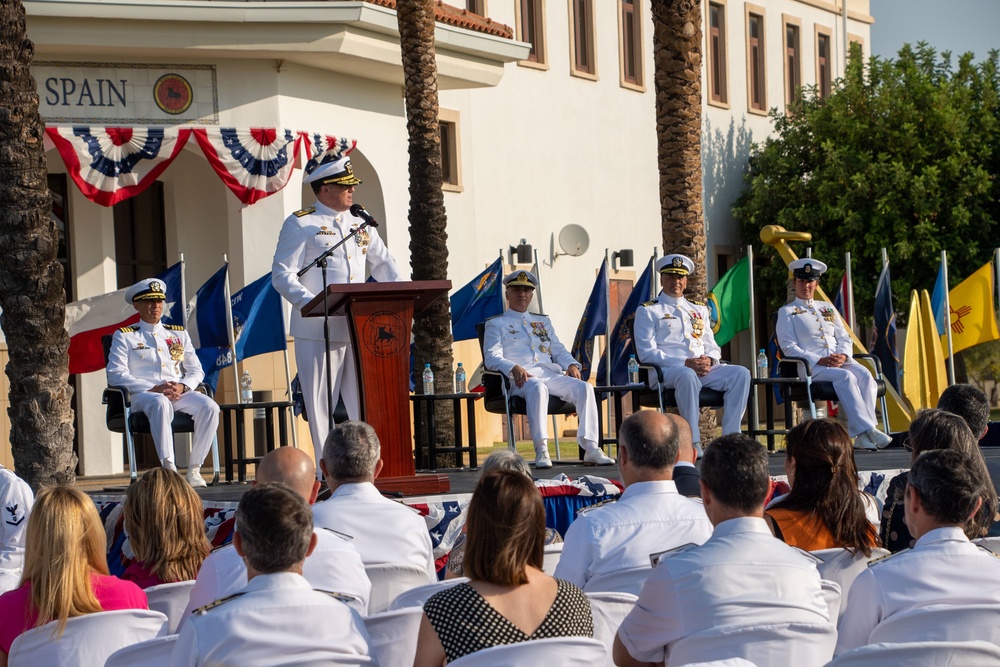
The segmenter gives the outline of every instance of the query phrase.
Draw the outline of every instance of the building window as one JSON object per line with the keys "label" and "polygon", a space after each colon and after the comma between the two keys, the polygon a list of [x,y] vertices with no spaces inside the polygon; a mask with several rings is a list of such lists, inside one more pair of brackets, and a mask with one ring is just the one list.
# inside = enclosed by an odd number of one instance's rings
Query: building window
{"label": "building window", "polygon": [[709,100],[720,105],[728,105],[728,86],[726,46],[726,5],[719,2],[710,2],[708,6],[708,21],[709,25],[708,36],[709,82]]}
{"label": "building window", "polygon": [[832,88],[832,53],[831,49],[832,43],[830,34],[826,32],[821,32],[817,27],[816,40],[816,64],[817,92],[820,99],[825,99],[830,95]]}
{"label": "building window", "polygon": [[767,108],[764,16],[762,8],[752,8],[747,4],[747,71],[748,93],[748,108],[753,111],[766,113]]}
{"label": "building window", "polygon": [[443,191],[462,192],[462,186],[460,152],[459,113],[455,111],[444,109],[439,109],[439,128],[442,157],[442,163]]}
{"label": "building window", "polygon": [[520,63],[529,64],[545,65],[547,61],[545,36],[544,9],[544,0],[518,0],[516,4],[516,17],[518,39],[523,42],[529,43],[532,47],[526,60]]}
{"label": "building window", "polygon": [[466,9],[470,12],[474,13],[480,16],[486,16],[486,0],[466,0]]}
{"label": "building window", "polygon": [[166,237],[163,186],[162,182],[156,181],[139,194],[113,206],[113,213],[115,232],[115,260],[117,271],[117,285],[119,289],[130,286],[142,279],[153,277],[167,268]]}
{"label": "building window", "polygon": [[639,0],[619,0],[620,14],[621,82],[634,87],[642,88],[644,79],[642,41],[642,25]]}
{"label": "building window", "polygon": [[784,24],[784,48],[785,70],[785,105],[790,105],[800,99],[801,91],[801,55],[800,26],[785,17]]}
{"label": "building window", "polygon": [[594,26],[593,0],[570,0],[572,30],[571,35],[572,66],[571,73],[588,75],[593,76],[597,74],[596,60],[594,48],[595,35]]}

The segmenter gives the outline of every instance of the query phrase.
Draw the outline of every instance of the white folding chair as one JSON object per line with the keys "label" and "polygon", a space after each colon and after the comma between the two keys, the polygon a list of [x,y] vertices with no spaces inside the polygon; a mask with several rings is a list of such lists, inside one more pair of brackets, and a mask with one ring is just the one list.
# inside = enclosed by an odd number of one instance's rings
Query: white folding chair
{"label": "white folding chair", "polygon": [[68,619],[64,633],[58,638],[53,637],[58,625],[56,621],[24,632],[14,640],[9,655],[9,667],[75,667],[103,665],[108,657],[120,648],[157,637],[166,625],[168,619],[160,612],[145,610],[118,610],[88,614]]}
{"label": "white folding chair", "polygon": [[995,667],[1000,664],[1000,648],[990,642],[982,641],[954,642],[939,642],[928,641],[905,643],[877,643],[859,647],[846,652],[829,662],[826,667],[885,667],[899,665],[909,667]]}
{"label": "white folding chair", "polygon": [[145,589],[149,608],[162,613],[168,617],[167,634],[177,633],[180,622],[189,600],[191,590],[194,586],[195,580],[186,581],[156,585]]}
{"label": "white folding chair", "polygon": [[564,544],[562,541],[558,543],[550,544],[544,546],[543,566],[542,569],[546,574],[553,575],[562,553]]}
{"label": "white folding chair", "polygon": [[608,651],[606,666],[614,667],[612,652],[614,640],[622,621],[635,606],[637,596],[629,593],[609,592],[588,592],[586,594],[590,602],[594,629],[594,638],[604,643]]}
{"label": "white folding chair", "polygon": [[176,643],[178,635],[172,634],[166,636],[158,637],[127,646],[116,651],[104,662],[104,667],[133,667],[141,665],[143,667],[168,667],[173,649]]}
{"label": "white folding chair", "polygon": [[835,623],[839,616],[842,606],[842,594],[841,587],[835,582],[823,579],[821,582],[821,586],[824,598],[828,606],[829,614],[832,623]]}
{"label": "white folding chair", "polygon": [[918,641],[965,641],[982,640],[1000,646],[1000,606],[994,605],[937,605],[913,609],[892,615],[880,622],[871,633],[868,643],[902,643]]}
{"label": "white folding chair", "polygon": [[638,596],[652,571],[652,566],[641,566],[637,567],[625,568],[612,572],[598,574],[584,584],[583,589],[586,593],[599,592],[613,592],[628,593]]}
{"label": "white folding chair", "polygon": [[407,563],[379,563],[379,564],[365,564],[365,570],[371,582],[371,596],[369,600],[369,615],[388,610],[390,605],[398,596],[404,592],[428,583],[428,573],[426,568]]}
{"label": "white folding chair", "polygon": [[402,593],[393,600],[389,606],[390,611],[412,607],[417,607],[422,608],[423,604],[432,596],[441,591],[462,583],[466,583],[470,580],[464,576],[459,578],[447,579],[434,583],[418,586]]}
{"label": "white folding chair", "polygon": [[395,665],[408,666],[413,664],[416,652],[418,633],[423,612],[421,606],[413,606],[402,609],[387,611],[367,616],[363,619],[365,627],[370,639],[371,653],[380,665],[389,667]]}
{"label": "white folding chair", "polygon": [[[821,578],[839,584],[841,591],[840,612],[844,611],[847,605],[849,590],[857,576],[866,569],[870,561],[890,554],[887,550],[879,548],[872,550],[871,556],[866,557],[860,552],[853,554],[845,548],[833,548],[809,552],[821,560],[817,565]],[[836,620],[838,616],[831,616],[831,620]]]}
{"label": "white folding chair", "polygon": [[831,623],[785,623],[765,625],[715,628],[686,637],[676,642],[670,649],[666,665],[672,667],[737,657],[746,659],[757,665],[793,665],[797,667],[822,667],[832,658],[837,638],[836,627]]}
{"label": "white folding chair", "polygon": [[577,637],[560,637],[534,640],[489,648],[459,658],[449,663],[449,667],[523,667],[527,665],[545,665],[545,667],[579,667],[583,665],[603,665],[607,659],[607,650],[603,643],[593,638]]}

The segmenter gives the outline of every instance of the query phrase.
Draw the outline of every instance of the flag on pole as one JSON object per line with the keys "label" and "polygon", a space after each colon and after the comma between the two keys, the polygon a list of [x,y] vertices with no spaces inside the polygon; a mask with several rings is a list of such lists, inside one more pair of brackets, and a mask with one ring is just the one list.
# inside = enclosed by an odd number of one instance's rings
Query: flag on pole
{"label": "flag on pole", "polygon": [[925,289],[919,295],[914,289],[911,294],[911,302],[906,334],[906,345],[904,351],[902,383],[904,396],[908,399],[914,410],[934,407],[947,384],[945,365],[939,337],[934,324],[930,296]]}
{"label": "flag on pole", "polygon": [[846,329],[852,332],[854,325],[851,316],[852,309],[851,306],[851,297],[848,286],[847,275],[845,274],[836,293],[833,304],[836,309],[840,314],[843,320]]}
{"label": "flag on pole", "polygon": [[[635,285],[624,306],[613,330],[609,344],[611,348],[611,385],[624,385],[628,383],[628,375],[627,366],[630,355],[635,353],[633,341],[633,328],[634,316],[637,308],[648,300],[651,293],[653,270],[651,261]],[[603,355],[598,366],[597,377],[603,382],[607,376],[606,369],[606,359]]]}
{"label": "flag on pole", "polygon": [[[946,327],[949,320],[948,314],[946,311],[946,305],[945,298],[947,287],[945,283],[945,265],[943,261],[939,266],[939,270],[930,300],[933,313],[933,319],[939,336],[945,336],[946,332]],[[947,341],[944,342],[945,348],[947,347]]]}
{"label": "flag on pole", "polygon": [[450,299],[452,315],[453,341],[477,339],[476,325],[492,317],[503,313],[503,305],[500,289],[503,268],[502,260],[499,258],[487,268],[455,293]]}
{"label": "flag on pole", "polygon": [[878,357],[881,363],[883,374],[897,392],[899,391],[898,368],[899,361],[896,343],[896,316],[893,308],[892,301],[889,264],[887,263],[883,269],[878,280],[875,299],[873,354]]}
{"label": "flag on pole", "polygon": [[709,293],[707,301],[715,342],[721,346],[729,342],[738,332],[749,328],[750,318],[749,279],[750,274],[748,257],[743,257],[727,271]]}
{"label": "flag on pole", "polygon": [[232,353],[229,340],[229,327],[226,319],[226,280],[229,264],[225,264],[200,287],[188,305],[188,332],[206,377],[206,382],[214,388],[217,382],[217,372],[232,363]]}
{"label": "flag on pole", "polygon": [[271,283],[271,274],[267,273],[231,296],[231,305],[237,362],[254,356],[286,349],[286,341],[281,298]]}
{"label": "flag on pole", "polygon": [[[125,300],[125,288],[111,292],[66,304],[65,325],[70,336],[69,359],[69,374],[76,374],[102,370],[106,367],[101,337],[112,334],[119,328],[139,322],[138,312]],[[179,262],[154,277],[164,282],[167,299],[163,318],[166,323],[182,324],[179,305],[181,299],[181,266]]]}
{"label": "flag on pole", "polygon": [[[950,308],[950,324],[952,332],[953,351],[958,352],[983,342],[1000,339],[1000,333],[997,328],[993,284],[993,267],[991,262],[984,265],[949,292]],[[942,344],[946,350],[947,344],[946,339],[942,339]]]}
{"label": "flag on pole", "polygon": [[606,257],[602,263],[578,327],[571,351],[572,356],[581,363],[581,376],[584,381],[589,379],[592,367],[595,337],[599,335],[607,335],[608,317],[608,263]]}

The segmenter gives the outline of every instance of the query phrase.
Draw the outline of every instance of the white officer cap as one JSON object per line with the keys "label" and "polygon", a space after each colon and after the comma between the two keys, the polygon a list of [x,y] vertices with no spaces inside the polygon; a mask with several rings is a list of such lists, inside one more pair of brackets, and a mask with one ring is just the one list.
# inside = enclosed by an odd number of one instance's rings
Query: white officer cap
{"label": "white officer cap", "polygon": [[694,272],[694,262],[689,258],[681,254],[669,254],[658,260],[655,265],[656,271],[661,274],[671,274],[685,276]]}
{"label": "white officer cap", "polygon": [[538,279],[532,272],[520,270],[521,271],[515,271],[507,275],[502,281],[505,286],[510,287],[527,287],[534,289],[537,287]]}
{"label": "white officer cap", "polygon": [[165,288],[166,288],[164,281],[157,278],[153,278],[140,281],[127,289],[125,293],[125,298],[126,302],[131,304],[135,301],[157,300],[162,301],[166,300]]}
{"label": "white officer cap", "polygon": [[788,265],[795,278],[806,280],[818,280],[827,270],[827,264],[813,258],[802,258],[792,262]]}
{"label": "white officer cap", "polygon": [[350,159],[346,156],[341,157],[331,154],[326,156],[309,171],[309,164],[306,168],[309,174],[303,179],[303,184],[318,182],[322,184],[336,184],[348,186],[359,185],[363,182],[354,175]]}
{"label": "white officer cap", "polygon": [[3,519],[0,523],[0,562],[10,561],[20,567],[20,563],[16,563],[24,554],[27,519],[34,500],[34,496],[28,484],[18,477],[12,472],[0,466],[0,497],[3,501],[0,511],[3,515]]}

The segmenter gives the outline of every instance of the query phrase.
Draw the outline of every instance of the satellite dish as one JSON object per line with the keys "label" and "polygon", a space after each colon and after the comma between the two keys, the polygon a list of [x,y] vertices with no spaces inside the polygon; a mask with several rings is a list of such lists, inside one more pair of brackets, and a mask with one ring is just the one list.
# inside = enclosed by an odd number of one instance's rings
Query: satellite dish
{"label": "satellite dish", "polygon": [[555,256],[562,254],[570,256],[579,256],[585,253],[589,246],[589,236],[586,230],[581,226],[577,224],[568,224],[559,233],[559,244],[564,253],[556,253]]}

